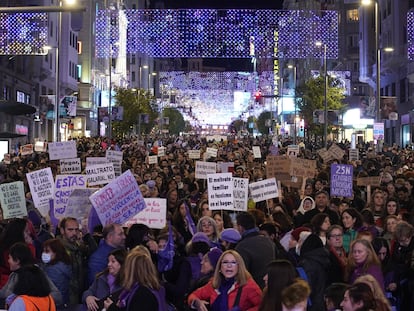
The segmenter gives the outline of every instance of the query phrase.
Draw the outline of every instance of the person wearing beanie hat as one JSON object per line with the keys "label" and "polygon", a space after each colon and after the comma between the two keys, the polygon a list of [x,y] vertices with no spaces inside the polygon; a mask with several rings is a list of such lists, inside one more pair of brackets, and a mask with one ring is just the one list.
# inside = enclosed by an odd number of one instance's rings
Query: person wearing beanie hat
{"label": "person wearing beanie hat", "polygon": [[200,242],[204,242],[210,245],[210,241],[206,234],[202,232],[198,232],[194,234],[191,240],[192,243]]}
{"label": "person wearing beanie hat", "polygon": [[324,296],[325,285],[328,278],[326,267],[330,266],[329,251],[324,246],[318,235],[311,233],[303,242],[300,249],[299,266],[303,268],[307,276],[309,284],[311,287],[311,294],[310,298],[312,303],[310,310],[324,310],[325,307]]}
{"label": "person wearing beanie hat", "polygon": [[241,240],[241,236],[239,232],[236,229],[232,228],[227,228],[222,231],[220,238],[221,243],[225,250],[226,249],[234,249],[234,248],[239,241]]}
{"label": "person wearing beanie hat", "polygon": [[223,252],[222,250],[216,247],[214,248],[213,248],[205,255],[208,256],[204,259],[207,259],[208,257],[209,265],[212,267],[206,271],[205,269],[206,269],[205,265],[202,264],[202,267],[201,272],[204,274],[206,274],[210,272],[214,272],[218,261]]}

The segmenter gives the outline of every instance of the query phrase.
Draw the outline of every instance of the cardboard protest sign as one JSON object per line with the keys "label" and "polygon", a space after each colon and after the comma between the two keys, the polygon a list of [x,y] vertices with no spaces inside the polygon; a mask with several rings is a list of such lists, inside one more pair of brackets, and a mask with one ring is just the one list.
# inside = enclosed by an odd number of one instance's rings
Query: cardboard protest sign
{"label": "cardboard protest sign", "polygon": [[48,143],[49,160],[53,160],[66,159],[76,158],[77,156],[76,142],[74,141],[66,141],[64,142],[52,142]]}
{"label": "cardboard protest sign", "polygon": [[331,167],[330,193],[331,196],[337,196],[349,198],[353,197],[353,165],[336,164],[332,164]]}
{"label": "cardboard protest sign", "polygon": [[81,173],[81,163],[80,158],[76,158],[74,159],[61,159],[60,162],[60,173],[63,174],[74,174]]}
{"label": "cardboard protest sign", "polygon": [[245,178],[240,178],[234,177],[233,180],[233,196],[234,210],[237,211],[247,211],[248,197],[248,191],[249,179]]}
{"label": "cardboard protest sign", "polygon": [[274,177],[278,179],[276,180],[290,180],[291,178],[290,171],[290,162],[291,164],[290,158],[289,158],[285,156],[277,156],[271,155],[273,156],[267,156],[266,161],[266,176],[269,178]]}
{"label": "cardboard protest sign", "polygon": [[291,163],[291,175],[294,176],[312,178],[316,173],[316,162],[315,160],[311,160],[293,157],[291,159],[290,157]]}
{"label": "cardboard protest sign", "polygon": [[381,177],[379,176],[370,176],[368,177],[358,177],[357,180],[357,186],[366,186],[379,187],[381,184]]}
{"label": "cardboard protest sign", "polygon": [[277,183],[275,178],[271,178],[252,183],[249,184],[249,188],[251,197],[255,203],[269,199],[275,198],[279,196],[279,193]]}
{"label": "cardboard protest sign", "polygon": [[234,210],[233,203],[233,181],[231,173],[220,173],[216,174],[208,174],[207,177],[208,194],[209,210]]}
{"label": "cardboard protest sign", "polygon": [[106,184],[115,179],[115,174],[113,166],[113,163],[104,163],[106,164],[101,164],[91,165],[86,167],[85,171],[87,178],[87,183],[88,187]]}
{"label": "cardboard protest sign", "polygon": [[166,225],[166,220],[167,208],[166,199],[158,198],[146,198],[144,199],[146,206],[146,208],[134,216],[123,224],[128,227],[135,223],[139,223],[144,224],[153,229],[163,229]]}
{"label": "cardboard protest sign", "polygon": [[3,218],[6,219],[23,217],[27,216],[27,212],[25,195],[23,181],[17,181],[15,182],[0,184],[0,200],[3,213]]}
{"label": "cardboard protest sign", "polygon": [[46,168],[28,173],[26,175],[34,205],[44,217],[49,214],[49,201],[53,199],[54,195],[54,180],[51,168]]}
{"label": "cardboard protest sign", "polygon": [[330,148],[328,150],[334,159],[341,160],[345,154],[345,151],[337,145],[336,144],[332,144]]}
{"label": "cardboard protest sign", "polygon": [[76,189],[81,189],[86,188],[86,176],[82,175],[57,175],[55,179],[55,184],[53,196],[53,200],[54,214],[57,219],[63,218],[66,212],[66,210],[68,199],[73,191]]}
{"label": "cardboard protest sign", "polygon": [[208,162],[200,161],[196,161],[195,174],[195,178],[198,179],[207,179],[207,174],[215,174],[217,169],[216,163],[214,162]]}
{"label": "cardboard protest sign", "polygon": [[326,163],[334,159],[334,158],[330,152],[325,148],[324,148],[317,150],[318,155],[322,158],[323,162]]}
{"label": "cardboard protest sign", "polygon": [[128,170],[101,189],[89,197],[95,210],[98,215],[101,222],[104,226],[111,223],[115,223],[122,224],[146,208],[144,199],[136,181],[130,170]]}

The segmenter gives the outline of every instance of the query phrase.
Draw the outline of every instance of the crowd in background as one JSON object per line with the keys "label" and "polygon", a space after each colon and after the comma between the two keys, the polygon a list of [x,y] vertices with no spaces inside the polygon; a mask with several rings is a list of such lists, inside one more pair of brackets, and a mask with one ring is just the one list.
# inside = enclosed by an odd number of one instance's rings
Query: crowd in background
{"label": "crowd in background", "polygon": [[[84,169],[87,157],[105,156],[106,149],[123,150],[122,171],[131,170],[144,197],[166,198],[168,227],[155,231],[140,223],[124,228],[119,224],[97,226],[90,232],[74,218],[68,217],[61,220],[57,229],[51,226],[48,218],[40,215],[30,202],[30,193],[25,174],[49,166],[54,174],[59,174],[59,161],[49,161],[47,153],[36,153],[27,156],[13,155],[11,164],[0,164],[0,178],[2,182],[23,181],[26,187],[29,216],[25,219],[3,220],[0,241],[0,298],[13,310],[32,304],[61,309],[78,307],[90,310],[132,310],[138,306],[144,310],[289,310],[295,308],[302,310],[414,310],[413,292],[414,288],[414,190],[413,149],[385,146],[379,153],[369,144],[359,146],[359,159],[350,161],[347,152],[350,146],[347,142],[337,144],[346,152],[344,158],[326,163],[319,157],[315,146],[301,142],[298,157],[315,160],[317,165],[314,177],[307,179],[303,189],[283,185],[278,198],[255,203],[249,199],[247,212],[209,211],[206,179],[195,179],[195,159],[189,159],[188,151],[198,149],[204,161],[233,162],[232,176],[247,178],[252,182],[266,179],[266,157],[276,152],[280,155],[286,154],[290,141],[279,141],[275,147],[271,137],[230,137],[226,140],[211,140],[199,137],[148,136],[115,141],[103,138],[77,138],[77,150]],[[352,164],[354,177],[353,198],[330,197],[330,167],[332,163]],[[380,176],[380,186],[357,186],[356,179],[369,176]],[[156,155],[160,146],[165,146],[165,156],[159,157],[158,164],[148,164],[148,155]],[[203,158],[207,147],[217,148],[217,157]],[[260,146],[261,158],[254,158],[251,146]],[[39,282],[22,282],[39,277]]]}

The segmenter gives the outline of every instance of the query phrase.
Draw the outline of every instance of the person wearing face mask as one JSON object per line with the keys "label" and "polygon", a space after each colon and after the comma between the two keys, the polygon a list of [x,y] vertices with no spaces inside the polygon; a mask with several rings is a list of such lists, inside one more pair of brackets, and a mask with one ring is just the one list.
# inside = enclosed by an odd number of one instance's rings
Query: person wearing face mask
{"label": "person wearing face mask", "polygon": [[44,242],[43,247],[43,251],[41,257],[43,264],[41,268],[55,285],[60,292],[62,296],[63,302],[63,306],[67,306],[69,303],[69,286],[72,275],[71,260],[64,247],[62,243],[59,239],[51,239]]}
{"label": "person wearing face mask", "polygon": [[[8,259],[8,263],[12,272],[9,277],[8,282],[1,288],[0,293],[0,300],[6,300],[2,302],[4,302],[8,305],[10,305],[11,301],[15,296],[15,287],[18,282],[19,274],[21,268],[34,265],[35,259],[31,251],[31,248],[25,243],[21,242],[17,242],[10,247]],[[48,282],[51,290],[50,294],[53,299],[56,306],[62,306],[62,295],[56,287],[54,283],[45,275]],[[44,272],[41,273],[45,274]]]}

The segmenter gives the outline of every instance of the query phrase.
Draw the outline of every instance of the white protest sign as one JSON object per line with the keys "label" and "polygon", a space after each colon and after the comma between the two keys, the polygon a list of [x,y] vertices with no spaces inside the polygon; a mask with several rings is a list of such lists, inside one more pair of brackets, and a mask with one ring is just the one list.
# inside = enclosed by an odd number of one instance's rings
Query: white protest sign
{"label": "white protest sign", "polygon": [[34,171],[26,174],[32,198],[34,205],[44,217],[49,214],[49,200],[53,199],[54,184],[54,180],[51,168],[48,167],[43,169]]}
{"label": "white protest sign", "polygon": [[87,183],[88,187],[106,184],[115,179],[115,175],[114,170],[113,163],[106,163],[104,164],[99,164],[87,166],[85,170],[85,174],[87,175]]}
{"label": "white protest sign", "polygon": [[216,173],[216,163],[214,162],[208,162],[200,161],[196,161],[195,174],[195,178],[198,179],[207,179],[207,174],[212,174]]}
{"label": "white protest sign", "polygon": [[201,155],[200,150],[188,150],[188,155],[189,159],[200,159]]}
{"label": "white protest sign", "polygon": [[206,152],[208,157],[217,157],[218,149],[209,147],[208,146]]}
{"label": "white protest sign", "polygon": [[123,224],[129,219],[145,209],[146,205],[137,183],[130,170],[128,170],[113,181],[89,197],[101,222],[104,226],[111,223]]}
{"label": "white protest sign", "polygon": [[349,149],[349,160],[351,161],[355,161],[359,160],[359,149]]}
{"label": "white protest sign", "polygon": [[158,147],[158,149],[157,153],[158,157],[166,156],[165,155],[166,148],[162,146],[160,147]]}
{"label": "white protest sign", "polygon": [[148,164],[157,164],[158,162],[158,156],[156,155],[151,155],[153,156],[148,156]]}
{"label": "white protest sign", "polygon": [[297,145],[288,145],[287,153],[289,157],[297,157],[299,153],[299,146]]}
{"label": "white protest sign", "polygon": [[144,224],[153,229],[163,229],[166,225],[166,218],[167,210],[166,199],[158,198],[145,198],[144,200],[146,204],[146,208],[128,220],[128,221],[123,224],[128,227],[135,223],[139,223]]}
{"label": "white protest sign", "polygon": [[53,197],[54,201],[53,203],[54,209],[54,214],[57,219],[63,218],[66,212],[67,203],[70,196],[73,190],[86,188],[86,175],[57,175],[55,180],[55,184]]}
{"label": "white protest sign", "polygon": [[27,212],[25,195],[23,181],[17,181],[15,182],[0,184],[0,200],[3,213],[3,218],[7,219],[27,216]]}
{"label": "white protest sign", "polygon": [[28,144],[24,145],[20,147],[20,151],[21,155],[29,155],[33,153],[33,144]]}
{"label": "white protest sign", "polygon": [[98,190],[98,188],[87,188],[83,189],[74,189],[68,197],[66,209],[63,216],[66,217],[74,217],[80,221],[88,216],[92,205],[89,198],[92,194]]}
{"label": "white protest sign", "polygon": [[63,174],[74,174],[81,173],[81,163],[80,158],[76,158],[74,159],[61,159],[60,162],[60,173]]}
{"label": "white protest sign", "polygon": [[35,141],[34,150],[36,152],[47,152],[47,148],[48,144],[47,142],[37,141],[36,143]]}
{"label": "white protest sign", "polygon": [[271,179],[267,179],[249,184],[250,194],[254,202],[255,202],[266,201],[264,200],[275,198],[279,196],[278,191],[277,183],[275,178],[269,178]]}
{"label": "white protest sign", "polygon": [[76,158],[77,156],[76,142],[74,141],[68,141],[64,142],[52,142],[48,143],[49,159],[52,160],[67,159]]}
{"label": "white protest sign", "polygon": [[248,203],[248,191],[249,179],[245,178],[240,178],[234,177],[233,180],[233,194],[234,210],[237,211],[247,211]]}
{"label": "white protest sign", "polygon": [[207,174],[208,195],[209,209],[212,210],[234,210],[233,203],[233,181],[231,173],[220,173],[216,174]]}
{"label": "white protest sign", "polygon": [[117,177],[121,175],[122,174],[122,170],[123,152],[121,151],[111,150],[107,150],[106,153],[106,158],[108,162],[112,162],[115,174]]}
{"label": "white protest sign", "polygon": [[87,167],[92,165],[103,164],[109,163],[109,162],[106,157],[87,157],[86,160],[86,165]]}
{"label": "white protest sign", "polygon": [[261,152],[260,146],[252,146],[252,150],[253,152],[254,158],[260,158],[262,157]]}
{"label": "white protest sign", "polygon": [[218,163],[217,164],[217,172],[222,173],[226,173],[230,172],[230,173],[234,172],[234,162],[220,162]]}

